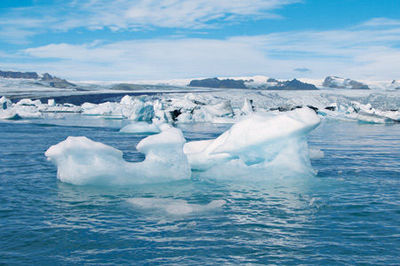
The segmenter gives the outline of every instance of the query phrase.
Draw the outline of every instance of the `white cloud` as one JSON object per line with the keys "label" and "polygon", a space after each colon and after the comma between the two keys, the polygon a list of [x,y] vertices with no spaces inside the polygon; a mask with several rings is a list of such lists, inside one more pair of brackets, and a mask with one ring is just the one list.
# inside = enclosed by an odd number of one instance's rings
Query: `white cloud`
{"label": "white cloud", "polygon": [[221,20],[225,21],[250,16],[256,18],[274,18],[278,15],[271,13],[273,10],[289,4],[300,2],[300,0],[219,0],[156,0],[139,0],[135,1],[123,0],[115,1],[111,4],[106,0],[91,0],[93,1],[80,2],[72,7],[82,10],[83,16],[78,16],[77,20],[72,19],[64,24],[64,26],[76,25],[83,22],[92,27],[107,27],[117,29],[125,29],[149,27],[190,28],[203,28],[215,24],[215,20]]}
{"label": "white cloud", "polygon": [[374,26],[372,27],[387,26],[400,26],[400,20],[391,19],[385,18],[374,18],[362,24],[361,25],[361,26],[365,26],[369,27]]}
{"label": "white cloud", "polygon": [[[384,29],[371,28],[324,31],[283,32],[264,35],[231,37],[224,40],[183,38],[177,39],[159,39],[123,41],[106,44],[99,42],[79,45],[63,44],[53,44],[24,50],[21,54],[33,59],[40,60],[45,71],[60,71],[55,74],[77,79],[122,80],[184,78],[195,77],[245,75],[262,74],[282,78],[291,78],[301,75],[318,78],[333,74],[348,77],[364,79],[393,79],[398,78],[400,66],[400,27],[392,27]],[[312,70],[301,74],[293,69],[306,68]],[[45,64],[46,59],[52,60]]]}
{"label": "white cloud", "polygon": [[10,37],[10,42],[25,41],[32,35],[52,31],[66,31],[77,28],[86,28],[90,30],[96,30],[107,28],[113,31],[122,30],[142,30],[160,27],[164,28],[189,29],[212,28],[224,23],[236,23],[242,19],[249,18],[255,19],[264,18],[279,18],[273,11],[286,5],[301,2],[302,0],[188,0],[116,0],[112,1],[106,0],[66,0],[64,1],[56,1],[52,6],[35,6],[27,8],[20,8],[12,9],[0,15],[0,36],[7,41],[8,34],[4,30],[21,33]]}

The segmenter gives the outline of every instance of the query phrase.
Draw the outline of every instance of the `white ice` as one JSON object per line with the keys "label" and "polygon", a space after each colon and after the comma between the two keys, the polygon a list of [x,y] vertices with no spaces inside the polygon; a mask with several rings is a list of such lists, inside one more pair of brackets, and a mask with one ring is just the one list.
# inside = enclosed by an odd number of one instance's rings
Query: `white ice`
{"label": "white ice", "polygon": [[196,171],[196,175],[217,178],[226,178],[243,177],[252,178],[265,177],[273,173],[279,173],[283,175],[296,173],[303,174],[312,174],[313,172],[310,162],[306,138],[307,134],[317,126],[321,121],[314,111],[308,108],[302,108],[292,111],[278,114],[258,113],[251,115],[239,122],[235,124],[227,131],[215,139],[211,140],[189,142],[185,144],[184,151],[188,158],[192,169]]}
{"label": "white ice", "polygon": [[204,93],[167,93],[159,95],[135,96],[125,96],[118,102],[108,102],[99,104],[85,103],[79,107],[69,104],[57,104],[51,100],[46,104],[36,100],[24,99],[17,103],[9,104],[6,109],[0,110],[0,117],[4,119],[16,116],[23,118],[46,118],[46,113],[58,113],[60,118],[64,118],[63,113],[82,113],[83,116],[88,115],[102,118],[125,119],[135,121],[143,121],[150,122],[154,120],[170,123],[196,123],[200,122],[217,123],[234,123],[256,111],[267,112],[273,110],[287,111],[300,106],[311,106],[318,109],[319,115],[325,119],[356,121],[380,123],[389,123],[400,122],[400,90],[385,91],[367,90],[330,90],[308,91],[274,91],[249,89],[243,90],[217,90]]}
{"label": "white ice", "polygon": [[85,137],[69,137],[65,140],[49,148],[45,154],[58,168],[57,176],[61,181],[79,185],[88,184],[133,184],[151,182],[162,182],[190,178],[193,170],[194,176],[216,178],[240,178],[266,179],[271,176],[310,175],[314,173],[310,163],[309,153],[306,138],[307,134],[319,124],[320,120],[314,111],[308,108],[302,108],[288,112],[272,114],[268,113],[254,113],[233,125],[230,129],[215,139],[185,143],[185,138],[180,130],[167,124],[159,125],[161,133],[144,138],[137,146],[137,150],[145,155],[145,161],[137,163],[126,162],[121,151],[107,145],[93,141]]}
{"label": "white ice", "polygon": [[0,98],[0,119],[12,119],[17,117],[15,110],[11,109],[12,105],[11,101],[5,97],[4,96]]}
{"label": "white ice", "polygon": [[123,159],[123,153],[119,150],[107,145],[93,141],[85,137],[69,137],[65,140],[49,148],[45,153],[48,159],[57,166],[57,176],[61,181],[78,185],[92,184],[99,185],[115,184],[119,185],[144,183],[153,182],[163,182],[190,178],[191,173],[187,158],[183,152],[183,146],[185,139],[181,131],[168,125],[161,125],[161,133],[144,138],[137,146],[137,150],[145,155],[145,160],[142,162],[134,163],[128,162]]}
{"label": "white ice", "polygon": [[124,119],[124,118],[136,121],[151,121],[154,116],[154,108],[151,102],[145,102],[145,97],[132,97],[127,95],[122,98],[120,102],[107,102],[99,104],[85,103],[82,106],[84,116],[85,115],[92,115],[105,116]]}

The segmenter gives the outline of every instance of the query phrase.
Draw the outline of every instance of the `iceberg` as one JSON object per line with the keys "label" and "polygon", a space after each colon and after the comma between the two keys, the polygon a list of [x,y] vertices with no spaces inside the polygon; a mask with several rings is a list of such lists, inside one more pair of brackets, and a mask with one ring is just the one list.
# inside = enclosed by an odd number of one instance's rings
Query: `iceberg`
{"label": "iceberg", "polygon": [[151,102],[145,102],[143,97],[139,97],[135,98],[127,95],[122,98],[120,102],[107,102],[99,104],[85,103],[82,106],[84,116],[85,115],[92,115],[109,117],[123,119],[128,119],[136,121],[151,121],[154,117],[154,108]]}
{"label": "iceberg", "polygon": [[9,109],[7,108],[11,107],[12,104],[10,100],[3,96],[0,98],[0,102],[1,108],[3,110]]}
{"label": "iceberg", "polygon": [[39,107],[39,110],[42,114],[47,113],[56,113],[60,114],[61,113],[65,113],[78,114],[82,112],[82,108],[80,106],[76,106],[72,104],[56,104],[54,100],[50,99],[47,105],[43,105]]}
{"label": "iceberg", "polygon": [[382,124],[400,122],[400,112],[397,110],[387,111],[377,110],[370,105],[372,104],[362,104],[358,102],[351,102],[353,112],[348,113],[347,117],[357,120],[360,122],[367,123]]}
{"label": "iceberg", "polygon": [[29,99],[21,99],[18,103],[14,104],[8,99],[4,96],[0,98],[0,106],[1,104],[0,113],[0,119],[15,120],[23,118],[37,118],[41,116],[41,114],[39,111],[39,106],[41,106],[41,102],[39,100],[33,101]]}
{"label": "iceberg", "polygon": [[98,104],[86,103],[82,104],[82,114],[84,115],[97,116],[102,116],[118,118],[122,119],[125,117],[123,117],[121,109],[118,103],[106,102],[104,103]]}
{"label": "iceberg", "polygon": [[223,123],[232,122],[231,118],[232,119],[234,115],[231,105],[230,101],[225,101],[215,104],[210,104],[202,106],[199,108],[194,110],[192,115],[192,119],[197,122],[204,122]]}
{"label": "iceberg", "polygon": [[[234,122],[233,118],[234,116],[234,112],[229,99],[216,99],[215,97],[190,93],[189,93],[182,97],[179,95],[170,99],[162,99],[166,120],[170,122],[184,123],[197,122],[230,123]],[[158,116],[159,120],[163,117]]]}
{"label": "iceberg", "polygon": [[154,117],[155,114],[153,104],[150,102],[145,102],[145,98],[144,97],[140,97],[134,98],[130,96],[126,95],[121,99],[120,103],[122,107],[122,115],[126,117],[131,120],[138,121],[151,121]]}
{"label": "iceberg", "polygon": [[211,140],[189,142],[184,145],[184,152],[187,156],[191,167],[195,172],[197,176],[204,177],[222,178],[245,177],[259,177],[263,178],[269,175],[276,175],[281,176],[289,174],[305,174],[310,175],[314,173],[311,166],[306,137],[309,132],[319,125],[320,119],[314,111],[308,108],[301,108],[291,111],[277,114],[265,113],[255,113],[240,121],[235,124],[227,131],[215,139]]}
{"label": "iceberg", "polygon": [[22,99],[20,101],[15,104],[13,104],[12,109],[14,109],[17,115],[22,118],[37,118],[41,117],[41,113],[40,113],[39,109],[42,105],[41,101],[40,100]]}
{"label": "iceberg", "polygon": [[143,162],[133,163],[123,160],[123,152],[110,146],[89,139],[85,137],[69,137],[65,140],[57,144],[52,146],[45,152],[45,156],[53,163],[57,166],[57,176],[60,181],[77,185],[105,185],[112,184],[116,185],[135,184],[154,182],[163,182],[190,178],[191,172],[186,155],[183,152],[183,146],[186,141],[181,131],[165,124],[160,127],[161,133],[147,137],[138,143],[137,150],[145,155],[145,159]]}
{"label": "iceberg", "polygon": [[[310,161],[310,155],[316,155],[308,147],[306,137],[309,132],[319,125],[320,119],[313,109],[305,108],[300,108],[292,111],[280,113],[271,113],[256,112],[244,118],[218,137],[214,139],[189,142],[187,143],[181,131],[168,124],[153,125],[142,122],[130,125],[136,132],[157,128],[162,132],[158,134],[149,136],[140,141],[136,148],[140,152],[145,154],[145,161],[136,163],[124,161],[122,152],[112,147],[89,139],[85,137],[69,137],[65,140],[49,148],[45,153],[48,159],[58,167],[57,176],[61,181],[78,185],[93,184],[133,184],[187,179],[191,177],[222,178],[248,178],[268,180],[268,176],[279,176],[306,175],[310,176],[314,174]],[[323,156],[320,151],[317,156]]]}
{"label": "iceberg", "polygon": [[252,114],[255,110],[254,106],[253,105],[253,100],[250,100],[246,98],[245,97],[243,105],[241,109],[241,114],[243,115],[247,115]]}
{"label": "iceberg", "polygon": [[19,118],[15,110],[11,109],[12,105],[11,101],[5,97],[4,96],[0,98],[0,107],[1,105],[0,112],[0,119],[8,120],[15,119]]}
{"label": "iceberg", "polygon": [[65,104],[57,104],[53,99],[49,99],[46,104],[37,100],[23,99],[16,103],[12,103],[3,99],[1,102],[0,117],[4,119],[8,117],[33,118],[47,118],[47,113],[57,113],[59,118],[67,118],[68,114],[61,113],[78,114],[74,117],[82,120],[82,124],[89,120],[86,116],[94,116],[107,119],[132,120],[138,122],[147,122],[158,121],[172,124],[179,123],[223,123],[232,124],[256,112],[284,112],[303,107],[309,107],[317,111],[320,116],[326,119],[382,123],[392,123],[400,121],[400,90],[380,92],[373,90],[330,90],[304,91],[300,94],[294,91],[242,90],[218,90],[206,93],[166,93],[150,95],[134,96],[125,95],[120,101],[108,102],[97,104],[85,102],[81,105]]}

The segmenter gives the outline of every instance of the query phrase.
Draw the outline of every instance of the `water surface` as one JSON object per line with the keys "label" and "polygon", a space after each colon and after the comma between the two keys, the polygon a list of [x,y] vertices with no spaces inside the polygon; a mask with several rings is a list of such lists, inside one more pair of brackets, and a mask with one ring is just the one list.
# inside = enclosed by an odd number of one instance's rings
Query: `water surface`
{"label": "water surface", "polygon": [[[265,182],[252,182],[250,176],[242,181],[192,180],[160,184],[120,187],[75,186],[59,182],[56,178],[56,168],[46,160],[44,153],[47,148],[70,136],[85,136],[123,150],[125,159],[132,161],[141,161],[144,157],[133,149],[144,136],[118,133],[118,121],[111,121],[101,126],[81,127],[66,122],[54,125],[17,122],[0,124],[0,264],[63,264],[78,263],[175,264],[258,263],[283,264],[400,264],[400,125],[375,125],[350,122],[323,122],[309,137],[310,147],[324,150],[325,158],[311,161],[318,174],[315,178],[307,179],[300,177],[289,180],[274,176],[265,176]],[[214,138],[230,126],[226,125],[197,124],[182,126],[187,140]],[[143,198],[154,199],[151,207],[133,205],[126,200]],[[211,208],[201,208],[214,200],[226,202]]]}

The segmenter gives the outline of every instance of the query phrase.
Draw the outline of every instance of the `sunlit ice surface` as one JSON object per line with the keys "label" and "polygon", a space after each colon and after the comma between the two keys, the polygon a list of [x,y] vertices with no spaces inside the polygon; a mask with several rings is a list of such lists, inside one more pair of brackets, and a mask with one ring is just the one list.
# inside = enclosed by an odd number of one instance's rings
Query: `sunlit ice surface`
{"label": "sunlit ice surface", "polygon": [[[79,121],[66,119],[55,122],[31,121],[1,122],[0,179],[0,262],[8,264],[32,264],[106,263],[171,264],[214,263],[327,264],[351,264],[355,263],[398,264],[400,219],[398,208],[400,201],[399,187],[400,165],[400,128],[398,124],[382,125],[326,120],[308,136],[308,148],[323,151],[324,156],[318,156],[311,161],[316,176],[295,176],[283,178],[272,174],[266,176],[264,180],[252,180],[252,176],[242,179],[229,179],[230,173],[226,171],[224,179],[194,175],[191,179],[158,183],[117,186],[77,186],[57,181],[56,167],[47,161],[44,152],[51,146],[71,136],[84,136],[122,151],[124,159],[129,162],[141,162],[145,157],[134,148],[146,136],[139,134],[121,134],[119,130],[124,122],[93,120],[92,126],[81,127]],[[188,141],[214,139],[232,126],[228,124],[195,123],[179,125]]]}

